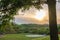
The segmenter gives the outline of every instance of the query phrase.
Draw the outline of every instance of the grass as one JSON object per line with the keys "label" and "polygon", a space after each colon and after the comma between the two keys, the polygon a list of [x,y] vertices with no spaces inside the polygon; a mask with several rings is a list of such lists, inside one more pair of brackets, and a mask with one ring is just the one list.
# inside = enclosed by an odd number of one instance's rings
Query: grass
{"label": "grass", "polygon": [[[30,38],[25,36],[25,34],[8,34],[4,35],[1,39],[0,37],[0,40],[49,40],[51,38],[49,36],[36,38]],[[60,36],[59,37],[60,39]]]}

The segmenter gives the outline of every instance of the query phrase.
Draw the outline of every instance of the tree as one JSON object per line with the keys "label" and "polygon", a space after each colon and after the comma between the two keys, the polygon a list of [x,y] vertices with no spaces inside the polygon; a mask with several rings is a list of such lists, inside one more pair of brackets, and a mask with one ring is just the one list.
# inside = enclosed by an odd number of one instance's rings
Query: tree
{"label": "tree", "polygon": [[48,4],[49,12],[49,22],[50,32],[50,36],[51,40],[58,40],[58,30],[57,25],[56,12],[56,0],[47,0]]}
{"label": "tree", "polygon": [[[25,9],[29,9],[31,6],[34,6],[34,7],[39,9],[39,8],[43,8],[41,7],[41,2],[43,2],[44,0],[2,0],[0,1],[0,16],[1,16],[1,19],[0,19],[0,24],[4,25],[5,26],[6,24],[8,24],[9,21],[10,21],[11,18],[13,18],[14,14],[15,14],[17,9],[24,7],[23,8],[25,10]],[[50,26],[50,35],[51,35],[50,37],[51,37],[51,40],[58,40],[57,22],[56,22],[56,0],[54,0],[52,1],[52,0],[47,0],[47,3],[48,3],[48,8],[49,8],[49,26]],[[2,15],[2,16],[1,16]],[[53,27],[52,27],[53,26]]]}
{"label": "tree", "polygon": [[[11,24],[9,23],[11,19],[13,19],[13,17],[15,13],[14,13],[15,12],[15,8],[13,8],[13,7],[11,8],[11,6],[10,6],[11,4],[10,4],[10,0],[2,0],[0,1],[0,31],[4,31],[7,26],[7,25]],[[13,9],[12,8],[13,8]]]}
{"label": "tree", "polygon": [[40,0],[0,0],[0,30],[8,26],[5,26],[10,24],[8,23],[12,20],[10,19],[13,19],[13,17],[16,13],[17,10],[21,8],[25,9],[23,10],[28,9],[32,6],[33,6],[39,9],[40,7],[41,9]]}

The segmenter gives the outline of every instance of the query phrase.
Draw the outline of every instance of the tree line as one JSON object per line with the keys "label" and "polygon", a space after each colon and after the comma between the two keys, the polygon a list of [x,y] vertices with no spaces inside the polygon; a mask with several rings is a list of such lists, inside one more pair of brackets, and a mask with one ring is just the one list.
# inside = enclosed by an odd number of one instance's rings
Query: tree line
{"label": "tree line", "polygon": [[[49,27],[48,25],[44,25],[34,24],[23,24],[19,25],[17,24],[13,24],[15,25],[11,25],[9,28],[9,26],[4,29],[6,30],[2,31],[6,34],[13,34],[17,33],[17,34],[21,33],[25,33],[34,34],[44,34],[49,35],[50,34]],[[60,35],[60,24],[58,27],[58,32]]]}

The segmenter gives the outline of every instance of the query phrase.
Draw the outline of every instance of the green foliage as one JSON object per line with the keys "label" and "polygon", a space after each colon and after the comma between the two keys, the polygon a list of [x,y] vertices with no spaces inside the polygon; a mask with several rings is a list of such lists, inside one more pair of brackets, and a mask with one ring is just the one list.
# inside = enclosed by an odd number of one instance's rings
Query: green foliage
{"label": "green foliage", "polygon": [[[12,24],[12,25],[5,27],[3,31],[0,32],[9,33],[9,34],[12,33],[19,33],[17,34],[21,33],[25,33],[36,34],[44,34],[49,35],[50,33],[48,25],[44,25],[32,24],[23,24],[19,25],[15,24]],[[60,35],[60,26],[58,26],[58,32]]]}
{"label": "green foliage", "polygon": [[60,25],[58,25],[58,31],[60,35]]}
{"label": "green foliage", "polygon": [[[48,25],[44,25],[32,24],[23,24],[19,25],[15,24],[13,28],[14,29],[16,33],[25,33],[38,34],[48,34],[46,35],[50,34],[49,27]],[[60,24],[58,27],[58,31],[60,32]]]}
{"label": "green foliage", "polygon": [[40,0],[0,0],[0,30],[3,25],[3,28],[7,26],[5,25],[7,25],[11,22],[9,21],[12,20],[14,15],[15,15],[18,10],[19,9],[23,8],[23,10],[28,9],[32,6],[33,6],[38,9],[41,8],[42,8],[41,5]]}
{"label": "green foliage", "polygon": [[48,25],[44,25],[32,24],[25,24],[17,25],[15,24],[13,28],[14,29],[16,33],[25,33],[38,34],[49,34],[49,29]]}

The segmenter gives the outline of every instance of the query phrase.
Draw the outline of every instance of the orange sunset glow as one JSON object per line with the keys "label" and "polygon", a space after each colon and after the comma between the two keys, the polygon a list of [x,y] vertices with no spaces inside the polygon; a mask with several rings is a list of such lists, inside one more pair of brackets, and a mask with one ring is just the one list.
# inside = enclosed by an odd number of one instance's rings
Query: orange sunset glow
{"label": "orange sunset glow", "polygon": [[[16,15],[15,17],[15,21],[17,24],[21,24],[19,23],[23,24],[27,23],[28,24],[32,23],[35,24],[48,24],[49,22],[49,15],[48,11],[48,7],[45,3],[45,5],[43,5],[43,9],[40,9],[38,10],[33,7],[28,10],[26,10],[23,12],[22,13],[21,8],[18,12],[19,15]],[[60,9],[59,8],[60,6],[58,6],[59,4],[57,3],[56,7],[57,5],[57,20],[58,24],[60,24],[60,10],[59,12]]]}

